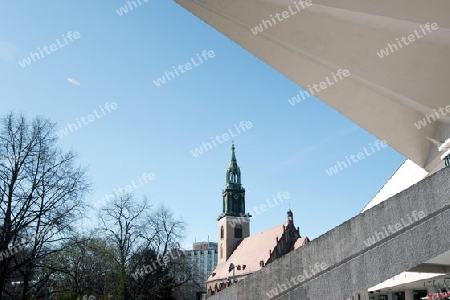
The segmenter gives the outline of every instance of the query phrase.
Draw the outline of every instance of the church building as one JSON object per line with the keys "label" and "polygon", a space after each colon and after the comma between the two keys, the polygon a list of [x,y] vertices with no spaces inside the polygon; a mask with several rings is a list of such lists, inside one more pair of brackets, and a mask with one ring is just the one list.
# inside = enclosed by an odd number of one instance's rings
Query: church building
{"label": "church building", "polygon": [[290,209],[287,213],[287,218],[286,222],[272,228],[250,236],[250,221],[251,215],[245,212],[245,190],[242,186],[241,181],[241,172],[236,159],[234,143],[232,146],[231,160],[226,173],[226,183],[225,188],[222,192],[222,212],[218,217],[218,264],[209,277],[206,283],[207,296],[213,295],[231,285],[243,279],[250,274],[259,270],[275,260],[309,242],[307,237],[301,238],[299,228],[294,226],[293,214]]}

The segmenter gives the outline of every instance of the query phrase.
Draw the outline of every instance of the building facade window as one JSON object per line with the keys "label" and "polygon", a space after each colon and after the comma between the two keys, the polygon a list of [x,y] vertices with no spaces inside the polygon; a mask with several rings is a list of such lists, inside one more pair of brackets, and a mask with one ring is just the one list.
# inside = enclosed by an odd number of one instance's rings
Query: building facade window
{"label": "building facade window", "polygon": [[241,225],[237,225],[234,230],[235,232],[235,238],[242,238],[242,229]]}
{"label": "building facade window", "polygon": [[221,231],[220,236],[222,240],[224,237],[224,229],[222,225],[221,227]]}

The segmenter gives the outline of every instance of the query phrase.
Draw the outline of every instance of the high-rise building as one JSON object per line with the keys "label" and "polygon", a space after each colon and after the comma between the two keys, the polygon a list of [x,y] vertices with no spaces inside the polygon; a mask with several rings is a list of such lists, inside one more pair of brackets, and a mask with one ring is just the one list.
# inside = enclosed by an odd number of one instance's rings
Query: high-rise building
{"label": "high-rise building", "polygon": [[198,267],[199,273],[199,282],[200,286],[204,289],[205,287],[205,283],[208,277],[212,272],[216,266],[218,262],[218,247],[217,243],[209,242],[197,242],[193,244],[193,250],[186,250],[185,252],[188,262]]}

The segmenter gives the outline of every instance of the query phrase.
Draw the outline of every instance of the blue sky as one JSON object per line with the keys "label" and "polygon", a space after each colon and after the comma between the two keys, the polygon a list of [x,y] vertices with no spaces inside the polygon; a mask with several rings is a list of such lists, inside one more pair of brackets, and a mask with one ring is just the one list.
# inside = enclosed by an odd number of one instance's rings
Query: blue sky
{"label": "blue sky", "polygon": [[[99,116],[60,139],[61,148],[77,150],[82,164],[88,165],[95,190],[85,199],[88,204],[96,203],[113,190],[128,184],[145,173],[154,173],[155,179],[133,190],[139,200],[144,194],[156,206],[163,203],[188,224],[184,245],[188,248],[195,239],[217,241],[217,218],[222,208],[221,192],[225,183],[225,174],[230,158],[231,141],[226,141],[195,157],[191,152],[214,137],[231,131],[235,134],[236,154],[246,192],[247,211],[262,204],[278,192],[289,192],[290,198],[251,219],[251,234],[284,223],[289,206],[294,213],[294,221],[303,235],[313,239],[359,213],[405,159],[389,146],[373,153],[369,148],[378,139],[313,96],[293,106],[287,101],[299,93],[300,87],[172,1],[149,1],[121,16],[116,11],[127,2],[114,0],[102,3],[94,1],[2,2],[0,6],[0,114],[13,110],[29,116],[45,115],[58,124],[58,131],[96,111]],[[158,87],[152,82],[176,65],[189,63],[192,58],[199,65]],[[363,151],[364,147],[373,154],[331,176],[325,171],[351,155]],[[57,43],[57,38],[63,46],[24,67],[18,63],[45,46]],[[197,57],[205,50],[214,52],[214,57],[200,64]],[[237,135],[235,127],[242,121],[251,122],[252,127]],[[69,32],[79,32],[79,38],[62,42]],[[118,106],[102,114],[101,109],[107,102]],[[94,212],[86,210],[86,216],[90,218]]]}

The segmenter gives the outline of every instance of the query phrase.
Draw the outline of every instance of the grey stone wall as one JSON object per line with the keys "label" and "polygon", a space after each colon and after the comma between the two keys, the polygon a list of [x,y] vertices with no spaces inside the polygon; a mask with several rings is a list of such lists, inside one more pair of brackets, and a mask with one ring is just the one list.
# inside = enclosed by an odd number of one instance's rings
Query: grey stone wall
{"label": "grey stone wall", "polygon": [[[423,180],[415,185],[329,231],[301,248],[292,252],[268,265],[260,271],[249,276],[244,280],[209,298],[213,300],[232,299],[246,300],[260,299],[307,300],[346,299],[377,284],[436,256],[450,250],[450,239],[448,235],[450,224],[450,168],[446,168]],[[278,296],[273,293],[270,298],[267,293],[277,288]],[[417,218],[413,218],[413,212],[423,212]],[[374,244],[367,243],[370,237],[375,237]],[[316,265],[315,276],[309,270]]]}

